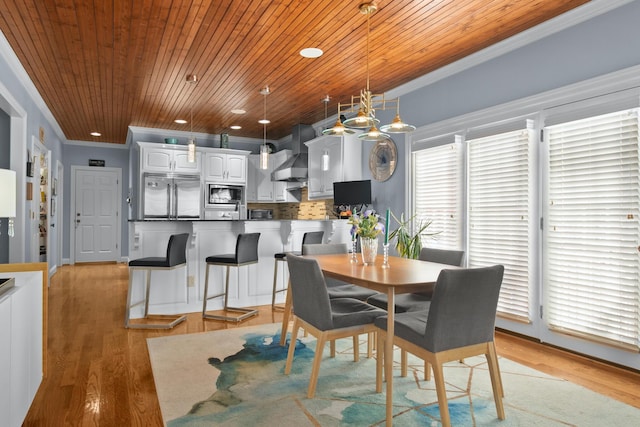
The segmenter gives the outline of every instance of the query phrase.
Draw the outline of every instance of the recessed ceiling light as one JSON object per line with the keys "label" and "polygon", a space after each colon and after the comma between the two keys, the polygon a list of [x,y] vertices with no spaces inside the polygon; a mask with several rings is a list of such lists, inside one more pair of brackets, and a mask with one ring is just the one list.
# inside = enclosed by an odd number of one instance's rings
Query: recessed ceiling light
{"label": "recessed ceiling light", "polygon": [[300,55],[306,58],[316,58],[320,57],[323,53],[322,49],[316,48],[305,48],[300,51]]}
{"label": "recessed ceiling light", "polygon": [[90,134],[95,137],[98,137],[102,135],[100,132],[91,132]]}
{"label": "recessed ceiling light", "polygon": [[266,119],[262,119],[258,121],[258,123],[263,124],[269,124],[270,122],[270,120]]}
{"label": "recessed ceiling light", "polygon": [[242,129],[242,126],[236,125],[232,125],[231,127],[230,125],[230,129],[237,130]]}
{"label": "recessed ceiling light", "polygon": [[246,110],[242,109],[233,109],[232,108],[231,113],[236,114],[245,114],[246,112]]}
{"label": "recessed ceiling light", "polygon": [[181,119],[178,119],[174,120],[175,123],[180,124],[184,124],[188,123],[187,120]]}

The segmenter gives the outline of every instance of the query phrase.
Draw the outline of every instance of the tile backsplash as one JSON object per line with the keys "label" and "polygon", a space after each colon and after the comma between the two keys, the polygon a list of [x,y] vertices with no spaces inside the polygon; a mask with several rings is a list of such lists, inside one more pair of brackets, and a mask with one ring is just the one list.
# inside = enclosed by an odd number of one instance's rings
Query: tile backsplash
{"label": "tile backsplash", "polygon": [[312,200],[308,200],[308,190],[306,187],[301,189],[301,201],[296,203],[248,203],[248,209],[273,209],[273,213],[274,219],[324,219],[328,217],[332,219],[336,218],[333,208],[333,199]]}

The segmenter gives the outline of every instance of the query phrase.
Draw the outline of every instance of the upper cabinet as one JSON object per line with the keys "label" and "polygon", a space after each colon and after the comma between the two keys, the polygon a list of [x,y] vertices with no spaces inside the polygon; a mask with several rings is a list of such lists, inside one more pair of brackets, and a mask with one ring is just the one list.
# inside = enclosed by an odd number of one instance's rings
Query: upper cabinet
{"label": "upper cabinet", "polygon": [[273,202],[274,198],[274,190],[273,183],[271,180],[271,173],[273,169],[271,161],[269,164],[269,168],[265,170],[260,168],[260,155],[249,155],[249,176],[247,186],[247,202]]}
{"label": "upper cabinet", "polygon": [[196,150],[196,162],[188,162],[187,146],[173,146],[166,144],[139,143],[141,151],[141,172],[176,173],[182,173],[199,174],[201,171],[201,153]]}
{"label": "upper cabinet", "polygon": [[[338,182],[362,179],[362,143],[355,135],[338,136],[322,136],[305,143],[308,147],[309,166],[308,173],[308,199],[333,199],[333,183]],[[329,169],[323,170],[322,166],[322,157],[325,153],[329,155]]]}
{"label": "upper cabinet", "polygon": [[246,185],[247,181],[247,161],[248,151],[228,150],[222,150],[213,152],[206,151],[205,155],[205,181],[212,183],[232,183],[242,185]]}
{"label": "upper cabinet", "polygon": [[289,183],[281,181],[272,181],[271,176],[272,172],[286,161],[292,154],[292,150],[282,150],[269,155],[269,166],[267,170],[260,169],[260,155],[249,155],[249,168],[247,188],[247,202],[298,202],[299,200],[288,191]]}

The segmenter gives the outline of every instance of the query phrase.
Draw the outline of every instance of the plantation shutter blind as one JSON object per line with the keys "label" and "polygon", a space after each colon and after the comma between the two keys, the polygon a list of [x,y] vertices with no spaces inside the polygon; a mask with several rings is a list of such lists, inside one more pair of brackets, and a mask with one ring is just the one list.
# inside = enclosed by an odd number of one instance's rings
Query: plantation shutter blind
{"label": "plantation shutter blind", "polygon": [[460,211],[462,187],[460,152],[459,142],[448,144],[413,152],[413,163],[414,167],[413,180],[414,198],[413,203],[417,220],[433,222],[426,230],[427,234],[437,232],[433,239],[427,236],[422,238],[423,247],[427,246],[448,249],[461,249],[461,228]]}
{"label": "plantation shutter blind", "polygon": [[531,148],[533,150],[531,139],[532,131],[522,129],[468,141],[468,255],[469,267],[479,267],[500,264],[504,265],[505,271],[498,306],[498,313],[502,316],[525,322],[530,322],[530,284],[531,248],[534,247],[531,241],[531,201],[532,193],[530,179]]}
{"label": "plantation shutter blind", "polygon": [[545,286],[546,318],[550,329],[589,338],[638,351],[640,336],[640,290],[639,223],[640,189],[638,147],[638,109],[633,109],[551,126],[545,129],[549,153],[547,224],[545,228]]}

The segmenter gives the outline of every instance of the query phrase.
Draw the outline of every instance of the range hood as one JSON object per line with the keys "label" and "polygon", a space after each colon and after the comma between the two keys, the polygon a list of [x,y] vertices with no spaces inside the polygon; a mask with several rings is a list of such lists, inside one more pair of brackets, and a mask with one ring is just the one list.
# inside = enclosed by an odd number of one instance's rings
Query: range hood
{"label": "range hood", "polygon": [[272,181],[305,182],[308,178],[308,147],[303,143],[315,138],[315,131],[311,125],[298,124],[292,128],[292,157],[288,159],[281,165],[277,169],[272,172]]}

